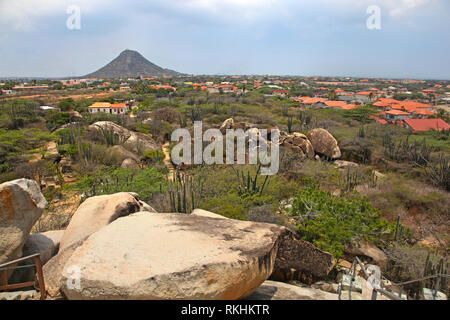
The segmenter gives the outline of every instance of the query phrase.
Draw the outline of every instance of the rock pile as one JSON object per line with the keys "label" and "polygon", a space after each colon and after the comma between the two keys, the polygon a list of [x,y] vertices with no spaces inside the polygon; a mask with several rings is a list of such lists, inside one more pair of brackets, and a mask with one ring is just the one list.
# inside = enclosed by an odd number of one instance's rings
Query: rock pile
{"label": "rock pile", "polygon": [[[341,153],[336,139],[326,130],[321,128],[311,130],[307,135],[296,132],[289,134],[286,133],[277,129],[279,134],[279,144],[295,151],[303,157],[309,159],[317,159],[317,157],[326,157],[330,159],[337,159],[341,157]],[[225,134],[227,129],[242,129],[249,132],[255,129],[258,133],[258,128],[254,125],[244,122],[235,123],[233,118],[226,119],[220,127],[220,131]],[[268,138],[269,141],[263,141],[263,143],[270,144],[270,138]]]}
{"label": "rock pile", "polygon": [[[73,216],[66,230],[48,232],[29,235],[32,226],[41,215],[46,203],[34,181],[22,179],[0,185],[0,217],[2,262],[37,252],[41,253],[45,280],[48,293],[51,298],[86,299],[239,299],[248,297],[271,277],[288,278],[287,274],[294,271],[312,279],[320,279],[328,275],[334,264],[332,255],[318,249],[311,244],[300,239],[296,233],[287,228],[273,224],[229,219],[214,213],[197,209],[191,215],[168,213],[156,213],[154,209],[139,199],[137,194],[123,192],[115,194],[88,198],[79,207]],[[14,273],[13,277],[21,281],[33,281],[34,273]],[[21,295],[8,296],[9,298],[22,299]]]}
{"label": "rock pile", "polygon": [[100,134],[113,135],[121,142],[124,148],[136,154],[144,153],[150,150],[157,150],[161,148],[151,137],[145,134],[131,131],[123,127],[112,122],[106,121],[99,121],[89,126],[89,130],[96,132]]}

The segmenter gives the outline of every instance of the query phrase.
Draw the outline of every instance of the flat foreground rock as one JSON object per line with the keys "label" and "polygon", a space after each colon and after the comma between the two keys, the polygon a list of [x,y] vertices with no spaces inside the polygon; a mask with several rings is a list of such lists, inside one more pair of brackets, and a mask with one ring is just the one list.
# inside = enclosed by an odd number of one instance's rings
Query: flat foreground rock
{"label": "flat foreground rock", "polygon": [[[277,255],[280,233],[284,232],[284,228],[269,224],[192,215],[140,212],[129,216],[118,219],[90,236],[84,243],[75,250],[65,265],[62,280],[63,291],[68,299],[237,299],[246,297],[259,287],[272,273]],[[69,285],[74,274],[66,270],[80,270],[80,288]]]}
{"label": "flat foreground rock", "polygon": [[338,295],[320,290],[308,287],[301,287],[280,282],[272,281],[268,280],[263,283],[252,295],[247,298],[249,300],[338,300]]}

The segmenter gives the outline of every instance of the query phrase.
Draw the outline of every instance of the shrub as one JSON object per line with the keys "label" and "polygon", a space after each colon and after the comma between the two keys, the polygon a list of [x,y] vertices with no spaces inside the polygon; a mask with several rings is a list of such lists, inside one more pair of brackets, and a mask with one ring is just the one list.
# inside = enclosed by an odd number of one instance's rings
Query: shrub
{"label": "shrub", "polygon": [[348,110],[344,110],[343,115],[346,119],[347,118],[363,123],[369,123],[372,121],[371,116],[372,116],[377,113],[377,110],[372,107],[368,106],[361,106],[359,107],[354,109]]}
{"label": "shrub", "polygon": [[70,114],[67,112],[63,112],[53,111],[52,113],[51,111],[47,118],[46,123],[47,128],[51,131],[53,131],[61,126],[70,122]]}
{"label": "shrub", "polygon": [[361,197],[355,193],[347,196],[335,197],[330,192],[321,190],[315,183],[311,183],[310,185],[299,191],[294,199],[292,215],[296,218],[298,232],[303,236],[306,241],[310,241],[320,248],[329,252],[338,257],[343,254],[344,246],[353,238],[364,238],[370,241],[377,241],[379,236],[382,232],[393,228],[385,221],[380,219],[381,213],[370,204],[366,199]]}
{"label": "shrub", "polygon": [[141,159],[148,164],[157,163],[162,161],[163,160],[165,156],[163,152],[159,150],[150,150],[144,154]]}
{"label": "shrub", "polygon": [[165,177],[163,173],[155,167],[143,169],[115,169],[111,167],[105,167],[102,169],[98,170],[92,174],[87,175],[73,186],[72,187],[80,192],[84,192],[86,195],[91,196],[107,194],[111,194],[119,192],[134,192],[139,194],[144,201],[151,198],[153,194],[163,191]]}
{"label": "shrub", "polygon": [[[404,282],[417,279],[427,275],[439,273],[439,270],[448,270],[448,260],[443,256],[437,253],[430,254],[430,249],[422,247],[412,246],[404,244],[393,243],[384,250],[388,258],[388,262],[382,266],[383,274],[392,281],[397,282]],[[406,287],[407,290],[410,295],[416,295],[420,292],[421,286],[426,286],[431,289],[431,284],[428,280],[428,283],[424,281],[423,283],[418,282]],[[448,282],[441,283],[441,287],[444,292],[448,290],[447,286]],[[429,271],[434,269],[434,273]]]}
{"label": "shrub", "polygon": [[179,121],[181,115],[180,112],[173,108],[169,107],[163,107],[165,108],[160,108],[155,110],[152,112],[154,119],[160,120],[161,121],[165,121],[169,123],[174,123],[178,121]]}

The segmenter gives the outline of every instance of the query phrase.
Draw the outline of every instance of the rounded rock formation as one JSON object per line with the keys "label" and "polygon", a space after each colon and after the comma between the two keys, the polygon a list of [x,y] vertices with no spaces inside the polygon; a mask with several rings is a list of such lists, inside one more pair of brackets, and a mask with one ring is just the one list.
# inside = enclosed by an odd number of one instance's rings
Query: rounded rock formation
{"label": "rounded rock formation", "polygon": [[321,128],[317,128],[310,131],[307,136],[308,140],[310,141],[315,152],[328,157],[332,159],[336,159],[341,157],[341,152],[338,145],[337,140],[326,130]]}
{"label": "rounded rock formation", "polygon": [[26,241],[33,226],[40,217],[47,203],[41,192],[37,183],[33,180],[24,179],[20,179],[0,184],[0,264],[6,262],[20,258],[22,255],[22,249]]}

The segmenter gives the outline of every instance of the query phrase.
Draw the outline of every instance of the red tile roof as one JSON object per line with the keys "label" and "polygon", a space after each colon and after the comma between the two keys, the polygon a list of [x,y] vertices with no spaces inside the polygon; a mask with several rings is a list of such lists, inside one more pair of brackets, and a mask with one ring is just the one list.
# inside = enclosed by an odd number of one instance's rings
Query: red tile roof
{"label": "red tile roof", "polygon": [[321,102],[325,102],[326,100],[322,98],[309,98],[311,99],[307,99],[303,100],[303,103],[306,104],[313,104]]}
{"label": "red tile roof", "polygon": [[357,105],[351,104],[346,104],[346,105],[341,107],[341,109],[348,110],[354,109],[358,107]]}
{"label": "red tile roof", "polygon": [[385,112],[386,114],[397,115],[410,115],[408,114],[410,113],[399,110],[390,110]]}
{"label": "red tile roof", "polygon": [[415,109],[413,112],[420,115],[434,115],[434,112],[431,111],[426,109]]}
{"label": "red tile roof", "polygon": [[111,104],[110,108],[126,108],[126,104],[124,103],[119,103],[115,104]]}
{"label": "red tile roof", "polygon": [[325,104],[329,107],[342,107],[346,105],[347,104],[343,101],[325,101],[324,104]]}
{"label": "red tile roof", "polygon": [[415,131],[428,131],[432,129],[437,130],[450,130],[450,126],[444,121],[441,119],[407,119],[403,121]]}

